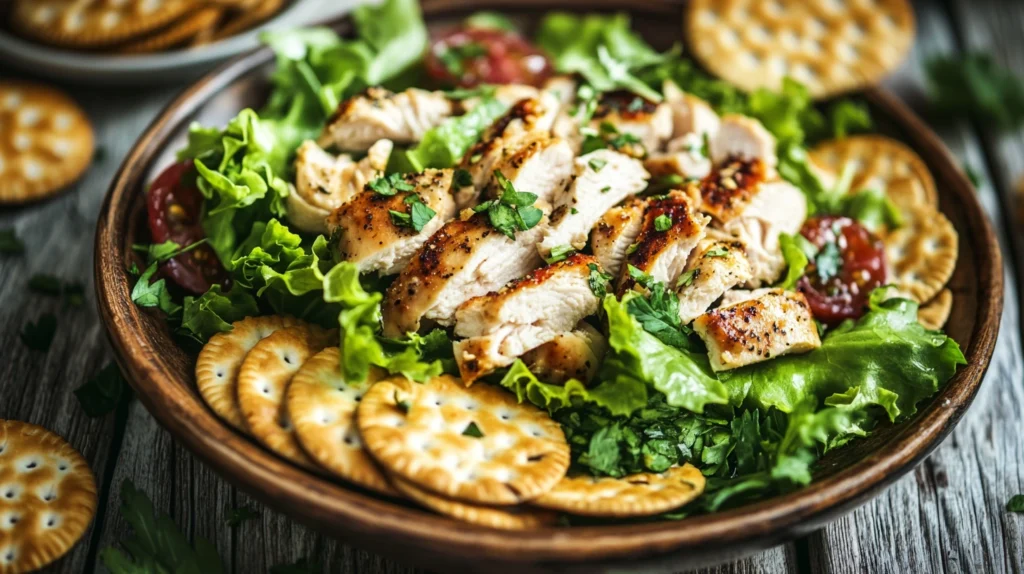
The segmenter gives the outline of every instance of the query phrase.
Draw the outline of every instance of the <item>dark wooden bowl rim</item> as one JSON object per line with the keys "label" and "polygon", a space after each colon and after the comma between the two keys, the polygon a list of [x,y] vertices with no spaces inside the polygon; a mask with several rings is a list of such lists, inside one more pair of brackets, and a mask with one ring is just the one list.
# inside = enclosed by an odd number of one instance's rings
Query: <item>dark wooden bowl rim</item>
{"label": "dark wooden bowl rim", "polygon": [[[262,48],[231,61],[193,85],[172,101],[141,137],[123,163],[108,192],[99,217],[95,249],[95,281],[100,311],[118,362],[147,409],[178,440],[227,479],[274,508],[322,530],[401,559],[401,554],[455,563],[564,564],[621,560],[668,555],[749,552],[807,532],[861,503],[913,467],[946,436],[969,405],[979,387],[994,349],[1002,305],[1002,266],[999,248],[971,187],[938,137],[893,95],[877,89],[862,94],[871,104],[887,111],[913,136],[913,145],[924,158],[932,158],[936,178],[964,210],[963,217],[975,238],[978,266],[978,301],[970,343],[964,351],[968,362],[913,421],[881,448],[855,463],[798,491],[733,510],[674,522],[544,529],[524,532],[504,532],[475,527],[372,496],[311,474],[274,456],[231,429],[208,411],[192,387],[169,376],[173,369],[144,328],[143,311],[130,302],[130,279],[123,268],[133,199],[143,190],[145,173],[175,127],[192,115],[208,98],[272,57],[268,50]],[[524,1],[470,2],[471,6],[524,11],[561,8],[618,9],[623,3],[609,0],[585,2],[528,0]],[[679,7],[645,0],[630,2],[630,11],[678,17]],[[469,9],[464,2],[444,0],[424,5],[428,19]],[[161,345],[173,344],[167,333],[157,336]]]}

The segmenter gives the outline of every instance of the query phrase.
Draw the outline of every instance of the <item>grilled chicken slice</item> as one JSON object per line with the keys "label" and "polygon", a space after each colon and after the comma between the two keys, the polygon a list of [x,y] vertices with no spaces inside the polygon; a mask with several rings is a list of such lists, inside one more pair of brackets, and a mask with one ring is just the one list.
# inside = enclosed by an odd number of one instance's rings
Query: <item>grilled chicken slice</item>
{"label": "grilled chicken slice", "polygon": [[597,311],[600,301],[589,286],[590,265],[597,262],[592,256],[576,254],[563,261],[538,269],[497,291],[471,299],[458,308],[456,314],[455,335],[466,338],[454,344],[455,357],[463,382],[468,386],[478,378],[496,369],[509,365],[526,352],[550,341],[560,334],[572,330],[581,320]]}
{"label": "grilled chicken slice", "polygon": [[677,281],[675,285],[679,301],[679,314],[681,322],[686,325],[705,312],[713,303],[736,285],[747,282],[751,277],[750,266],[746,256],[744,243],[737,241],[726,241],[707,239],[700,243],[691,258],[686,270]]}
{"label": "grilled chicken slice", "polygon": [[647,204],[645,200],[638,198],[630,198],[622,205],[611,209],[602,216],[591,232],[590,240],[592,252],[604,270],[613,276],[618,274],[627,255],[627,250],[635,241],[640,232],[643,225],[643,215]]}
{"label": "grilled chicken slice", "polygon": [[[531,140],[509,156],[499,161],[495,169],[503,174],[517,191],[529,192],[538,195],[537,206],[549,212],[554,196],[566,188],[571,180],[573,172],[573,160],[575,156],[571,147],[563,140],[544,137]],[[487,184],[484,193],[487,198],[499,198],[503,191],[496,179],[492,177]]]}
{"label": "grilled chicken slice", "polygon": [[576,92],[578,85],[576,81],[573,77],[566,75],[551,76],[542,86],[543,91],[551,93],[558,100],[560,105],[563,109],[570,105],[575,100]]}
{"label": "grilled chicken slice", "polygon": [[768,360],[786,354],[807,352],[821,346],[821,341],[804,294],[773,289],[756,298],[726,307],[721,307],[698,317],[693,324],[693,328],[707,346],[712,370],[725,371]]}
{"label": "grilled chicken slice", "polygon": [[389,337],[399,337],[419,330],[423,319],[445,326],[454,324],[456,309],[467,300],[499,289],[511,280],[521,277],[542,264],[535,245],[546,222],[542,221],[529,230],[516,232],[514,241],[491,227],[487,214],[481,213],[449,221],[427,240],[387,290],[382,309],[384,334]]}
{"label": "grilled chicken slice", "polygon": [[683,180],[702,179],[711,173],[712,164],[709,158],[704,155],[703,148],[704,143],[702,138],[694,132],[668,142],[666,152],[651,154],[644,162],[645,167],[651,174],[652,178],[657,178],[674,175],[680,176]]}
{"label": "grilled chicken slice", "polygon": [[676,190],[661,198],[651,198],[644,213],[642,227],[631,253],[626,258],[627,267],[620,271],[619,294],[625,293],[636,284],[628,269],[629,265],[649,275],[656,281],[664,283],[671,288],[686,267],[690,254],[705,235],[705,228],[710,221],[709,217],[698,212],[700,197],[697,187],[695,183],[683,191]]}
{"label": "grilled chicken slice", "polygon": [[552,248],[567,245],[579,250],[585,246],[591,228],[612,207],[646,187],[649,174],[638,160],[611,150],[598,150],[574,160],[573,181],[562,191],[555,194],[550,224],[537,248],[542,256],[548,256]]}
{"label": "grilled chicken slice", "polygon": [[758,120],[751,117],[739,115],[727,115],[722,118],[718,131],[709,142],[710,153],[712,161],[717,165],[733,158],[745,160],[758,159],[767,167],[768,171],[773,171],[778,163],[775,138]]}
{"label": "grilled chicken slice", "polygon": [[532,141],[549,139],[552,125],[558,113],[559,105],[557,98],[551,94],[545,93],[533,98],[529,98],[518,101],[503,115],[496,120],[481,136],[480,140],[469,149],[460,162],[458,168],[468,171],[473,185],[460,187],[456,192],[456,201],[460,208],[470,207],[476,203],[482,190],[492,182],[494,169],[504,160],[509,158]]}
{"label": "grilled chicken slice", "polygon": [[612,124],[620,134],[629,134],[639,139],[647,153],[653,153],[660,150],[673,133],[673,113],[669,104],[652,102],[627,91],[602,92],[591,121],[591,126],[599,129],[602,123]]}
{"label": "grilled chicken slice", "polygon": [[586,384],[595,377],[601,362],[607,350],[607,341],[603,334],[582,320],[573,331],[559,334],[552,340],[524,354],[522,360],[534,375],[543,382],[562,385],[572,378]]}
{"label": "grilled chicken slice", "polygon": [[666,80],[663,84],[663,92],[666,102],[671,109],[673,130],[671,136],[673,140],[694,134],[698,140],[703,140],[704,136],[713,137],[717,134],[721,121],[718,115],[707,102],[700,98],[683,92],[672,80]]}
{"label": "grilled chicken slice", "polygon": [[702,199],[701,210],[710,215],[719,223],[726,224],[744,213],[767,180],[766,168],[760,160],[749,160],[731,159],[724,163],[702,180],[700,184]]}
{"label": "grilled chicken slice", "polygon": [[806,198],[800,190],[787,182],[781,180],[761,184],[760,189],[740,216],[720,227],[730,237],[741,241],[745,244],[752,275],[746,285],[753,287],[774,283],[785,268],[786,263],[781,251],[779,237],[781,233],[794,234],[798,233],[807,215]]}
{"label": "grilled chicken slice", "polygon": [[769,287],[749,290],[745,289],[732,289],[726,292],[722,297],[718,307],[725,307],[734,305],[741,302],[758,298],[767,293],[775,289]]}
{"label": "grilled chicken slice", "polygon": [[357,162],[345,154],[335,156],[321,149],[315,142],[307,140],[298,149],[294,165],[296,170],[295,185],[291,187],[286,203],[290,222],[301,230],[314,233],[326,233],[325,220],[332,210],[341,206],[363,190],[366,184],[382,175],[388,162],[393,146],[390,140],[379,140],[371,146],[366,156]]}
{"label": "grilled chicken slice", "polygon": [[452,101],[442,92],[412,88],[396,94],[380,87],[372,87],[359,94],[343,101],[327,122],[318,142],[323,147],[334,146],[341,150],[364,151],[380,139],[389,139],[398,144],[410,144],[420,141],[427,130],[434,128],[458,111]]}
{"label": "grilled chicken slice", "polygon": [[[491,97],[496,99],[507,107],[510,107],[523,99],[536,98],[540,95],[540,90],[534,86],[523,84],[504,84],[496,87]],[[473,97],[461,101],[461,111],[465,112],[471,110],[483,100],[479,97]]]}
{"label": "grilled chicken slice", "polygon": [[[331,213],[327,220],[327,226],[332,238],[337,237],[337,246],[343,260],[356,263],[361,273],[377,272],[381,275],[391,275],[402,270],[416,251],[448,220],[455,216],[455,205],[450,193],[453,173],[451,169],[428,169],[421,173],[404,175],[404,180],[415,188],[411,191],[399,192],[392,196],[386,196],[370,190],[359,193],[353,199]],[[420,201],[434,211],[435,215],[418,231],[409,225],[399,225],[389,212],[412,213],[414,201]]]}

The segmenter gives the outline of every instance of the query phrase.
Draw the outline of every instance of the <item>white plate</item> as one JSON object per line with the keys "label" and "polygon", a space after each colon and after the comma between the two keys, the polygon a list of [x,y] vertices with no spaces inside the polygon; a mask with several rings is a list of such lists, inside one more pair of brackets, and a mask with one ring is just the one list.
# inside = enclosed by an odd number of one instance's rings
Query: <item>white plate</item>
{"label": "white plate", "polygon": [[194,49],[134,56],[85,53],[50,47],[34,43],[0,30],[0,60],[5,68],[9,64],[33,74],[58,80],[92,84],[129,84],[133,85],[174,83],[195,77],[223,60],[259,46],[258,35],[263,30],[301,27],[330,20],[348,11],[360,2],[356,0],[296,0],[275,17],[255,28],[216,43]]}

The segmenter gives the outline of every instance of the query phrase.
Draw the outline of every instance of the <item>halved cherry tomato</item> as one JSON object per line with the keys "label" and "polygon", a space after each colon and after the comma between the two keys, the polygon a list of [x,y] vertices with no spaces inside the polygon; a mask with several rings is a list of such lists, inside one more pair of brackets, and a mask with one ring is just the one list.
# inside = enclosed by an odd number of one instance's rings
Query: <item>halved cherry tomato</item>
{"label": "halved cherry tomato", "polygon": [[859,317],[865,313],[870,292],[875,288],[884,284],[886,279],[883,244],[854,219],[836,216],[820,216],[807,219],[800,233],[819,249],[819,256],[808,265],[805,276],[798,283],[798,289],[805,294],[814,317],[831,327],[846,319]]}
{"label": "halved cherry tomato", "polygon": [[446,33],[433,42],[426,59],[426,66],[429,76],[441,85],[448,86],[472,87],[482,84],[505,84],[518,83],[538,86],[552,74],[552,68],[549,60],[540,50],[514,32],[496,29],[472,28],[459,28]]}
{"label": "halved cherry tomato", "polygon": [[[196,172],[191,161],[184,161],[169,166],[153,182],[147,197],[148,221],[153,243],[160,243],[171,240],[184,248],[206,237],[201,225],[201,217],[203,197],[195,185]],[[161,264],[160,273],[184,289],[197,294],[205,293],[213,284],[223,284],[227,279],[227,274],[212,248],[206,243]]]}

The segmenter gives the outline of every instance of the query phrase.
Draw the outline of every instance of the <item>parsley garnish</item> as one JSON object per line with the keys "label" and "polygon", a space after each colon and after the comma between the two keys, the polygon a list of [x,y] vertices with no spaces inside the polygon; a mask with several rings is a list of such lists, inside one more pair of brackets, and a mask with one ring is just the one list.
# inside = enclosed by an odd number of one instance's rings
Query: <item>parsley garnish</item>
{"label": "parsley garnish", "polygon": [[469,171],[462,169],[456,169],[453,178],[457,186],[461,187],[465,187],[472,186],[473,184],[472,176]]}
{"label": "parsley garnish", "polygon": [[599,158],[593,158],[588,161],[588,166],[595,172],[600,172],[603,167],[607,164],[607,161]]}
{"label": "parsley garnish", "polygon": [[588,284],[593,294],[599,298],[604,298],[608,292],[608,285],[612,278],[610,274],[604,273],[596,263],[591,263],[587,265],[590,272],[588,278]]}
{"label": "parsley garnish", "polygon": [[20,335],[21,340],[25,346],[32,350],[45,352],[49,350],[56,331],[57,323],[56,316],[52,313],[44,313],[34,322],[29,322],[25,324]]}
{"label": "parsley garnish", "polygon": [[638,248],[639,247],[639,243],[638,242],[634,242],[628,246],[626,250],[626,254],[629,255],[633,254]]}
{"label": "parsley garnish", "polygon": [[578,209],[574,207],[573,207],[571,208],[570,209],[570,213],[573,215],[578,214]]}
{"label": "parsley garnish", "polygon": [[611,185],[601,188],[601,193],[606,193],[611,190]]}
{"label": "parsley garnish", "polygon": [[695,278],[697,274],[697,269],[690,269],[682,274],[678,279],[675,286],[676,289],[681,289],[679,288],[690,286]]}
{"label": "parsley garnish", "polygon": [[84,286],[79,282],[65,282],[56,276],[45,274],[35,274],[29,279],[28,286],[30,290],[38,294],[56,297],[64,297],[66,305],[74,307],[81,306],[84,302]]}
{"label": "parsley garnish", "polygon": [[445,92],[445,97],[451,100],[464,100],[472,98],[478,98],[493,97],[496,91],[496,86],[488,84],[483,84],[473,88],[468,89],[460,88]]}
{"label": "parsley garnish", "polygon": [[133,244],[132,249],[136,251],[147,253],[147,261],[151,263],[162,263],[182,254],[192,251],[201,245],[207,243],[208,240],[204,238],[189,245],[183,248],[177,243],[172,240],[168,240],[158,244]]}
{"label": "parsley garnish", "polygon": [[1024,123],[1024,82],[1009,70],[997,64],[990,54],[972,53],[956,57],[938,58],[926,64],[933,104],[938,111],[946,115],[975,116],[999,127],[1014,128]]}
{"label": "parsley garnish", "polygon": [[644,272],[632,265],[627,264],[627,270],[628,276],[634,280],[638,284],[645,288],[655,282],[652,276]]}
{"label": "parsley garnish", "polygon": [[243,506],[236,508],[232,508],[228,505],[225,509],[225,517],[224,521],[227,526],[234,528],[249,520],[255,519],[260,517],[260,513],[255,509],[249,506]]}
{"label": "parsley garnish", "polygon": [[1006,506],[1006,510],[1010,512],[1020,513],[1024,513],[1024,494],[1019,494],[1012,497],[1008,502]]}
{"label": "parsley garnish", "polygon": [[970,164],[965,162],[963,165],[964,172],[973,186],[977,189],[981,187],[983,183],[982,175]]}
{"label": "parsley garnish", "polygon": [[468,436],[476,438],[482,438],[484,435],[475,422],[470,422],[468,426],[464,430],[462,433],[463,436]]}
{"label": "parsley garnish", "polygon": [[395,173],[389,176],[379,177],[366,185],[369,189],[381,195],[388,196],[393,196],[399,191],[412,191],[415,187],[404,180],[401,174]]}
{"label": "parsley garnish", "polygon": [[656,231],[661,232],[666,231],[672,227],[673,223],[671,216],[665,214],[661,214],[656,217],[654,221],[654,226]]}
{"label": "parsley garnish", "polygon": [[679,300],[675,294],[667,290],[664,284],[654,280],[651,276],[641,272],[633,266],[629,266],[628,270],[631,277],[649,290],[649,296],[636,295],[629,299],[626,305],[628,312],[641,323],[644,329],[665,343],[678,348],[687,349],[692,348],[687,335],[692,331],[681,324],[679,316]]}
{"label": "parsley garnish", "polygon": [[473,208],[476,213],[486,212],[493,227],[513,240],[515,231],[525,231],[537,225],[543,217],[543,212],[532,205],[537,199],[537,194],[516,191],[510,181],[498,170],[494,170],[494,176],[503,191],[499,199],[486,201]]}
{"label": "parsley garnish", "polygon": [[545,257],[545,261],[550,264],[564,260],[572,253],[575,251],[572,245],[566,244],[564,245],[559,245],[552,248],[549,255]]}
{"label": "parsley garnish", "polygon": [[431,221],[436,214],[436,212],[424,203],[419,195],[413,194],[405,198],[404,203],[410,205],[410,209],[409,213],[405,213],[394,210],[389,211],[393,224],[399,227],[409,227],[418,232],[422,230],[429,221]]}
{"label": "parsley garnish", "polygon": [[139,277],[131,293],[131,300],[140,307],[155,307],[172,316],[181,311],[181,307],[173,301],[166,285],[166,280],[162,278],[150,284],[150,280],[157,270],[158,262],[154,261]]}
{"label": "parsley garnish", "polygon": [[83,411],[91,418],[101,417],[115,410],[122,400],[130,397],[131,391],[121,374],[116,363],[110,362],[95,375],[74,391],[76,397]]}
{"label": "parsley garnish", "polygon": [[586,84],[581,84],[577,90],[577,98],[580,103],[572,113],[572,116],[578,116],[582,134],[584,129],[587,129],[591,119],[597,107],[597,100],[598,94],[592,87]]}
{"label": "parsley garnish", "polygon": [[722,247],[716,247],[705,252],[703,256],[705,258],[719,258],[728,256],[729,252],[728,248]]}
{"label": "parsley garnish", "polygon": [[814,261],[816,273],[821,283],[824,283],[833,277],[837,275],[841,267],[841,254],[835,242],[827,242],[821,249],[815,257]]}
{"label": "parsley garnish", "polygon": [[24,253],[24,244],[17,236],[15,229],[5,229],[0,231],[0,254],[9,255],[16,255]]}
{"label": "parsley garnish", "polygon": [[640,111],[643,107],[644,103],[643,99],[639,97],[635,97],[628,105],[627,110],[631,112],[635,112]]}
{"label": "parsley garnish", "polygon": [[438,55],[439,60],[445,68],[452,76],[459,77],[464,73],[466,61],[486,55],[488,52],[486,47],[481,44],[474,42],[469,42],[454,46],[450,46]]}

